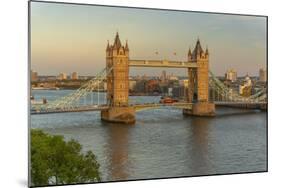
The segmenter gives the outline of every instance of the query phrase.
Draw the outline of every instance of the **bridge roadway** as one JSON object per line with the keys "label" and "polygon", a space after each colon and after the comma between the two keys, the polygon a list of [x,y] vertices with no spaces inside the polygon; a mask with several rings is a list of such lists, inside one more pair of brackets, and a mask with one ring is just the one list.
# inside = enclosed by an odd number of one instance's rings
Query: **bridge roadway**
{"label": "bridge roadway", "polygon": [[[35,110],[31,110],[31,114],[33,115],[38,114],[42,114],[59,113],[74,112],[93,111],[99,111],[110,108],[106,105],[89,105],[87,106],[83,106],[65,109],[51,109]],[[178,103],[153,103],[135,104],[134,104],[129,105],[135,107],[136,112],[137,111],[140,111],[146,109],[151,109],[155,108],[168,106],[172,107],[183,108],[191,109],[192,107],[192,103],[181,102],[176,102]]]}
{"label": "bridge roadway", "polygon": [[[83,106],[65,109],[51,109],[35,110],[31,110],[31,115],[40,114],[61,113],[72,112],[94,111],[99,111],[110,108],[106,105],[89,105],[87,106]],[[134,104],[129,105],[135,107],[135,111],[140,111],[148,109],[152,109],[162,107],[174,107],[182,109],[184,108],[187,109],[192,109],[192,103],[182,102],[178,102],[174,103],[154,103]],[[231,102],[216,101],[215,104],[217,106],[222,106],[239,108],[254,109],[261,109],[266,110],[267,108],[267,103],[265,102],[255,102],[257,103],[251,102]]]}
{"label": "bridge roadway", "polygon": [[216,106],[220,106],[231,107],[238,108],[253,109],[257,109],[266,110],[267,108],[267,104],[269,103],[265,102],[242,102],[220,101],[216,101],[215,104]]}
{"label": "bridge roadway", "polygon": [[104,105],[96,106],[98,105],[90,105],[88,106],[83,106],[70,108],[64,109],[49,109],[35,110],[31,110],[31,114],[33,115],[38,114],[43,114],[58,113],[75,112],[92,111],[100,111],[104,109],[108,109],[108,106]]}

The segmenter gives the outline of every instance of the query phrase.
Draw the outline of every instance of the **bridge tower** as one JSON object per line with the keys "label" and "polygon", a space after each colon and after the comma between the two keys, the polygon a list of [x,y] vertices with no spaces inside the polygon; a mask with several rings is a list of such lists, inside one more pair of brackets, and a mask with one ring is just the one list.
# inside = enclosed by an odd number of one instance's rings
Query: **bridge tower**
{"label": "bridge tower", "polygon": [[209,102],[209,55],[208,48],[204,51],[201,46],[199,38],[196,43],[196,45],[192,53],[190,49],[189,48],[188,57],[188,62],[196,63],[198,67],[194,68],[188,68],[189,84],[187,99],[187,101],[193,103],[192,110],[184,109],[183,112],[184,114],[202,116],[214,116],[215,114],[215,106],[214,104]]}
{"label": "bridge tower", "polygon": [[110,108],[101,112],[101,119],[107,121],[111,122],[126,123],[135,123],[135,112],[134,108],[129,106],[128,98],[129,92],[128,94],[129,88],[129,51],[128,42],[124,47],[121,43],[118,32],[117,31],[113,45],[107,44],[106,53],[106,66],[108,70],[112,67],[111,71],[107,75],[107,104]]}

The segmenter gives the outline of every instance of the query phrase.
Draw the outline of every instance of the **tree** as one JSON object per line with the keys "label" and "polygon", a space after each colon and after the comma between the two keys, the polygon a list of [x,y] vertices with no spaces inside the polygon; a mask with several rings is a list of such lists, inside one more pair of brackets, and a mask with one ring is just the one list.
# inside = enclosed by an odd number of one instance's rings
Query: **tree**
{"label": "tree", "polygon": [[66,184],[80,183],[91,182],[96,182],[101,180],[99,170],[99,165],[96,160],[96,156],[90,151],[89,151],[84,154],[81,152],[82,146],[78,142],[73,139],[67,142],[64,140],[63,136],[52,136],[47,134],[40,130],[32,129],[31,132],[31,182],[33,186],[53,185]]}

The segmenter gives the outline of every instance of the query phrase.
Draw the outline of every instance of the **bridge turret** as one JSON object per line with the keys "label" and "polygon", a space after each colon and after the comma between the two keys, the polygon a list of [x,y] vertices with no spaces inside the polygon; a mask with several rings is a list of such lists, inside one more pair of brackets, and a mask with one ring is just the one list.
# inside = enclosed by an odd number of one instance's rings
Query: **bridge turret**
{"label": "bridge turret", "polygon": [[207,49],[205,53],[201,46],[200,41],[199,39],[198,39],[195,47],[192,54],[192,59],[191,61],[196,63],[197,64],[197,68],[195,80],[195,84],[194,89],[195,87],[197,91],[193,91],[196,93],[196,97],[198,102],[208,102],[209,98],[208,96],[209,92],[208,84],[209,84],[208,76],[209,68],[209,62],[208,55],[209,53]]}
{"label": "bridge turret", "polygon": [[204,51],[201,46],[199,38],[198,37],[196,44],[196,45],[191,55],[190,56],[190,52],[188,56],[188,61],[192,63],[196,63],[197,67],[195,68],[188,68],[188,71],[189,83],[187,101],[190,102],[195,103],[193,104],[193,108],[191,111],[185,110],[184,111],[185,114],[194,115],[214,115],[214,113],[215,109],[214,104],[209,102],[209,54],[208,47],[204,53]]}
{"label": "bridge turret", "polygon": [[111,108],[102,111],[101,115],[102,119],[108,121],[112,122],[131,123],[135,122],[135,112],[134,108],[129,106],[128,98],[129,94],[129,51],[128,42],[124,47],[120,40],[118,32],[117,31],[114,41],[113,45],[108,44],[106,51],[107,54],[106,59],[106,64],[108,69],[112,67],[112,71],[107,75],[107,103]]}
{"label": "bridge turret", "polygon": [[127,41],[125,46],[123,46],[120,40],[118,32],[117,31],[114,41],[113,46],[108,43],[106,51],[108,55],[107,56],[107,66],[108,68],[113,67],[112,74],[108,75],[107,86],[108,91],[107,94],[107,103],[114,106],[127,106],[128,104],[128,91],[129,83],[128,79],[129,69],[129,49]]}

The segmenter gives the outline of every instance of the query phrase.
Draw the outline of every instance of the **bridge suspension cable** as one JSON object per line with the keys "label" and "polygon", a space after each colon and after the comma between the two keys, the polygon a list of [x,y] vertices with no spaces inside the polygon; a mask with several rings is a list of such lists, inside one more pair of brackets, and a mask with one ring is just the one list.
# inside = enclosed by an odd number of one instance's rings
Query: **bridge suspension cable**
{"label": "bridge suspension cable", "polygon": [[241,96],[236,92],[230,89],[222,82],[210,71],[209,72],[211,76],[209,81],[210,87],[211,88],[216,91],[219,95],[221,95],[223,101],[244,102],[253,103],[262,102],[266,102],[267,98],[267,88],[263,88],[261,89],[253,95],[246,97]]}
{"label": "bridge suspension cable", "polygon": [[[66,96],[62,97],[43,105],[38,105],[34,107],[34,109],[39,110],[45,110],[64,109],[72,109],[77,107],[78,106],[79,106],[80,99],[83,97],[85,97],[91,93],[94,89],[98,88],[98,93],[99,91],[99,87],[100,81],[105,79],[108,74],[112,71],[112,68],[108,69],[105,68],[100,72],[92,79],[86,83],[82,85],[79,89]],[[99,93],[98,95],[98,100],[99,98]]]}

